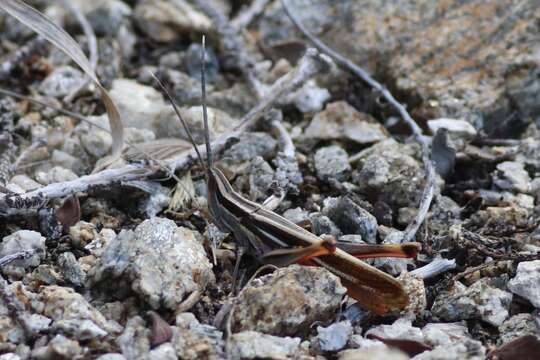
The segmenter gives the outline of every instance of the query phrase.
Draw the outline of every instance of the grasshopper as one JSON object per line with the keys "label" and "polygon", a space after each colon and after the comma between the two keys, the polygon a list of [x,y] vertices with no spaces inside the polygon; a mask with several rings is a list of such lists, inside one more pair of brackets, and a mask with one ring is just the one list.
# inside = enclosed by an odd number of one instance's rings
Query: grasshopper
{"label": "grasshopper", "polygon": [[405,308],[408,303],[408,296],[400,282],[391,276],[361,261],[362,258],[386,257],[415,257],[420,248],[418,243],[407,243],[396,245],[369,245],[340,242],[330,235],[318,236],[279,215],[263,205],[250,201],[234,190],[225,175],[214,164],[210,142],[206,102],[204,44],[203,38],[201,77],[202,91],[202,101],[206,154],[206,163],[203,158],[187,124],[181,115],[173,99],[163,84],[156,78],[179,118],[205,172],[210,220],[222,231],[233,234],[237,247],[237,257],[235,269],[235,280],[243,253],[250,255],[263,264],[271,264],[277,266],[285,266],[295,263],[322,266],[341,278],[342,284],[347,287],[349,295],[358,301],[366,308],[378,314],[384,314],[388,312]]}

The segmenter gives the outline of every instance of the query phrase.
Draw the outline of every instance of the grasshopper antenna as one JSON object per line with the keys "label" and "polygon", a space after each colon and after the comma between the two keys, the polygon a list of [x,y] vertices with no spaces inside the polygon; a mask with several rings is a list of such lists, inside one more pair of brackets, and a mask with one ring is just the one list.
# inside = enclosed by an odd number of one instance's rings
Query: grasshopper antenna
{"label": "grasshopper antenna", "polygon": [[203,114],[205,134],[205,140],[207,156],[207,165],[210,170],[213,164],[213,159],[211,147],[210,142],[210,138],[208,122],[208,118],[206,100],[206,78],[205,74],[206,68],[206,52],[205,35],[203,35],[202,38],[201,68],[201,80],[202,100]]}
{"label": "grasshopper antenna", "polygon": [[199,162],[203,168],[205,168],[205,164],[201,155],[198,148],[191,131],[187,123],[183,117],[182,117],[180,112],[175,102],[170,93],[159,78],[150,70],[150,73],[165,94],[168,100],[171,104],[177,116],[181,122],[183,127],[186,132],[189,139],[193,147],[196,152]]}

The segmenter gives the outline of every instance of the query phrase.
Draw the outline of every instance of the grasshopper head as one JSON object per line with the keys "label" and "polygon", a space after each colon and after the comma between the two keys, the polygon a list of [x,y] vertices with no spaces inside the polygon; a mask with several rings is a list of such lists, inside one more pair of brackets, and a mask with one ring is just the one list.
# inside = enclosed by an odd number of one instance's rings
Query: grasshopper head
{"label": "grasshopper head", "polygon": [[334,236],[325,234],[324,234],[319,237],[323,240],[322,246],[326,248],[327,249],[329,253],[333,253],[336,251],[337,245],[337,241]]}

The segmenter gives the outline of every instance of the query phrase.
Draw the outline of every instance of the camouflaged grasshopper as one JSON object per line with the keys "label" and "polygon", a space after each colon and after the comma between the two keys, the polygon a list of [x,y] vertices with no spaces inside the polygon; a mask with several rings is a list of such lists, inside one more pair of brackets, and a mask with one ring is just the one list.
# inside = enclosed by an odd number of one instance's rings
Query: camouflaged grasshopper
{"label": "camouflaged grasshopper", "polygon": [[233,234],[237,247],[236,276],[242,255],[247,254],[255,258],[262,264],[271,264],[277,266],[286,266],[294,263],[321,266],[340,277],[343,284],[348,290],[348,294],[369,310],[381,314],[405,308],[409,301],[401,283],[391,276],[359,260],[364,258],[387,257],[407,258],[416,256],[420,248],[419,243],[407,243],[395,245],[380,245],[358,244],[337,241],[334,237],[328,235],[318,236],[277,214],[271,209],[247,199],[235,191],[224,174],[214,165],[210,142],[206,102],[204,56],[204,37],[203,46],[201,75],[202,91],[202,100],[206,153],[206,161],[204,161],[187,124],[182,117],[174,101],[161,82],[156,79],[170,101],[188,136],[197,154],[198,160],[205,171],[210,219],[221,231]]}

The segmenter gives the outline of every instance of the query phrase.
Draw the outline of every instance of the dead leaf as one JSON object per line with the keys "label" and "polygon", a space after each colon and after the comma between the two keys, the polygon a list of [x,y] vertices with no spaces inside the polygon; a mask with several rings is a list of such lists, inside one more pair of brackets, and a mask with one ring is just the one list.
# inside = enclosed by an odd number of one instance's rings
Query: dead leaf
{"label": "dead leaf", "polygon": [[56,216],[58,220],[62,225],[64,230],[65,231],[75,224],[80,221],[81,217],[81,213],[80,204],[77,195],[72,195],[66,199],[63,203],[56,211]]}
{"label": "dead leaf", "polygon": [[432,350],[432,347],[424,343],[418,341],[403,339],[391,339],[383,338],[379,336],[371,334],[368,334],[366,337],[370,339],[374,339],[382,342],[388,346],[396,348],[404,352],[410,356],[413,357],[423,352]]}
{"label": "dead leaf", "polygon": [[537,360],[540,353],[540,341],[535,335],[526,335],[509,342],[492,351],[488,355],[487,357],[502,360],[512,360],[516,359],[523,360]]}

